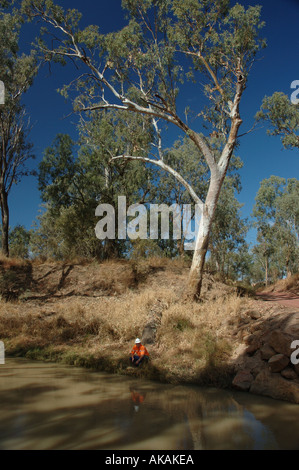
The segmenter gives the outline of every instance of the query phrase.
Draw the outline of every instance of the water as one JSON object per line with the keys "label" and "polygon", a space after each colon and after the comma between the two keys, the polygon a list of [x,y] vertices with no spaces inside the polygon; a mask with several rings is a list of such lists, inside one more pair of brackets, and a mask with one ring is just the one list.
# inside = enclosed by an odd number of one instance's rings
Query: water
{"label": "water", "polygon": [[289,403],[243,393],[191,386],[176,386],[86,370],[74,367],[7,358],[5,365],[0,365],[0,399],[1,405],[0,450],[75,449],[138,450],[184,450],[219,449],[299,449],[299,406]]}

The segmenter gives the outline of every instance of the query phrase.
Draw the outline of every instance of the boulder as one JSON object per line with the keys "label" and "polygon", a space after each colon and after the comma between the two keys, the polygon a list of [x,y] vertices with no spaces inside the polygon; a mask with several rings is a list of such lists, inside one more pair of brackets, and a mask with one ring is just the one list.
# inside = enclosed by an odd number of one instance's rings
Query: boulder
{"label": "boulder", "polygon": [[263,360],[262,363],[263,364],[258,363],[250,370],[253,376],[256,377],[260,372],[266,368],[267,368],[266,364]]}
{"label": "boulder", "polygon": [[293,339],[299,339],[299,312],[298,312],[291,314],[284,325],[283,330],[284,333],[289,335],[293,337]]}
{"label": "boulder", "polygon": [[249,356],[252,356],[259,348],[259,344],[258,342],[254,342],[248,346],[247,347],[245,351]]}
{"label": "boulder", "polygon": [[243,340],[245,344],[250,345],[255,342],[256,342],[256,335],[252,334],[247,334],[243,336]]}
{"label": "boulder", "polygon": [[277,354],[273,356],[268,360],[269,370],[274,373],[279,372],[286,368],[286,367],[289,363],[289,361],[288,357],[282,354]]}
{"label": "boulder", "polygon": [[246,353],[247,349],[246,345],[242,344],[238,349],[237,347],[236,353],[238,353],[236,358],[233,362],[236,373],[239,371],[248,371],[252,373],[250,374],[256,375],[263,367],[267,367],[266,363],[261,359],[260,351],[258,349],[253,355],[249,355]]}
{"label": "boulder", "polygon": [[270,334],[267,341],[270,346],[274,349],[276,353],[284,354],[285,356],[290,357],[291,354],[293,350],[291,348],[291,344],[293,340],[293,338],[287,334],[279,330],[273,330]]}
{"label": "boulder", "polygon": [[290,367],[287,367],[281,371],[281,375],[285,378],[289,380],[293,380],[297,378],[297,375],[295,371]]}
{"label": "boulder", "polygon": [[259,319],[262,315],[261,313],[255,310],[249,310],[244,313],[249,316],[251,319],[255,320]]}
{"label": "boulder", "polygon": [[299,404],[299,381],[297,380],[290,381],[284,378],[280,374],[272,373],[268,370],[262,370],[256,377],[251,386],[249,390],[251,394],[252,393],[271,397],[271,398],[289,401],[290,402]]}
{"label": "boulder", "polygon": [[265,343],[260,349],[262,359],[268,361],[274,354],[275,356],[275,351],[269,344]]}
{"label": "boulder", "polygon": [[251,374],[249,370],[240,370],[236,375],[233,380],[232,384],[234,388],[244,391],[248,391],[254,379],[253,375]]}

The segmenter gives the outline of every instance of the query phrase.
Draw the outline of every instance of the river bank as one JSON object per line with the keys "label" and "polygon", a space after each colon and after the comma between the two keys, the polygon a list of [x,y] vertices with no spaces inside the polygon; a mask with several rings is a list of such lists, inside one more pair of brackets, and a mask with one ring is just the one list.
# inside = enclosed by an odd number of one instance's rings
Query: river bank
{"label": "river bank", "polygon": [[[44,263],[26,268],[31,278],[26,289],[15,299],[1,301],[0,338],[4,343],[7,356],[22,357],[38,360],[56,362],[90,368],[107,372],[145,378],[173,384],[193,384],[208,385],[224,388],[234,387],[239,389],[299,403],[299,392],[298,369],[291,363],[284,343],[297,335],[296,311],[248,296],[241,297],[235,287],[224,285],[208,274],[204,280],[203,301],[199,304],[183,301],[181,293],[189,268],[183,261],[171,262],[159,259],[136,263],[118,261],[99,264],[74,264]],[[142,338],[150,353],[150,361],[148,365],[139,369],[129,367],[128,356],[137,336]],[[280,370],[269,371],[269,360],[279,353],[289,358]],[[266,358],[265,351],[266,347],[270,356]],[[284,352],[275,351],[283,346]],[[277,331],[282,332],[278,338]]]}

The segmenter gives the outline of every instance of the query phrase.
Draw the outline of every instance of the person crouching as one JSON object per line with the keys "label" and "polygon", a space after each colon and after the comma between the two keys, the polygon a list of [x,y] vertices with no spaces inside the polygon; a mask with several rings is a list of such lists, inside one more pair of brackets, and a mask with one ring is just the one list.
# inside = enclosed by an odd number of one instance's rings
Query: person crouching
{"label": "person crouching", "polygon": [[147,361],[149,358],[149,354],[145,346],[141,344],[141,341],[138,337],[135,341],[135,344],[130,354],[130,361],[134,366],[138,367],[143,361]]}

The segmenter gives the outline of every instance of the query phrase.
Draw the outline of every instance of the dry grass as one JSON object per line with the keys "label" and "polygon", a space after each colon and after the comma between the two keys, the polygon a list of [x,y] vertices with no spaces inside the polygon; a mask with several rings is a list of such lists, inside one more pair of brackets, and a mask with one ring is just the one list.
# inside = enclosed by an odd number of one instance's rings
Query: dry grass
{"label": "dry grass", "polygon": [[[156,258],[135,263],[126,261],[120,262],[114,261],[86,266],[79,266],[70,273],[68,288],[76,291],[76,295],[63,294],[43,297],[33,300],[10,302],[0,301],[0,338],[5,341],[8,353],[25,355],[39,359],[63,357],[73,364],[79,361],[78,365],[90,365],[112,371],[125,371],[127,366],[127,358],[136,336],[141,337],[152,311],[158,304],[163,306],[161,321],[157,326],[156,341],[154,345],[148,346],[151,357],[150,365],[146,373],[150,377],[170,381],[200,382],[203,376],[212,380],[212,372],[221,367],[223,374],[231,352],[229,337],[233,327],[238,324],[241,311],[248,300],[221,292],[221,297],[198,304],[184,301],[178,295],[179,289],[185,284],[187,269],[185,263],[180,260],[173,262]],[[53,289],[53,281],[49,273],[59,277],[56,270],[50,270],[48,265],[33,267]],[[87,290],[82,295],[82,287],[79,282],[87,286],[93,295],[88,295]],[[101,289],[101,295],[94,296],[93,285]],[[48,286],[43,284],[45,291]]]}
{"label": "dry grass", "polygon": [[151,307],[156,301],[158,295],[170,301],[171,292],[164,293],[162,289],[160,293],[150,289],[139,292],[130,292],[120,297],[102,297],[94,299],[79,297],[72,297],[51,303],[47,302],[46,308],[29,302],[23,303],[0,302],[1,315],[0,332],[0,338],[15,338],[20,335],[35,338],[38,344],[72,344],[77,343],[105,345],[110,345],[114,342],[126,343],[132,341],[136,336],[140,336],[148,319],[148,314]]}
{"label": "dry grass", "polygon": [[291,292],[295,294],[299,295],[299,273],[292,275],[285,278],[286,279],[281,279],[272,284],[267,287],[264,286],[257,289],[257,292],[261,293],[261,292],[265,293],[276,292]]}
{"label": "dry grass", "polygon": [[18,258],[8,258],[1,254],[0,255],[0,264],[2,267],[2,268],[6,270],[15,267],[22,267],[27,266],[30,262],[30,261]]}
{"label": "dry grass", "polygon": [[274,290],[283,291],[291,291],[295,293],[299,294],[299,273],[296,274],[291,276],[278,282],[276,285],[276,289]]}
{"label": "dry grass", "polygon": [[209,368],[215,369],[226,365],[229,359],[231,348],[229,339],[231,335],[232,323],[237,325],[245,301],[235,295],[201,304],[177,302],[169,307],[163,314],[161,326],[158,333],[157,352],[162,358],[164,367],[179,377],[188,376],[193,379],[200,376],[201,372]]}
{"label": "dry grass", "polygon": [[0,296],[7,300],[17,299],[28,287],[31,283],[32,266],[30,262],[31,261],[14,258],[7,258],[0,255]]}

